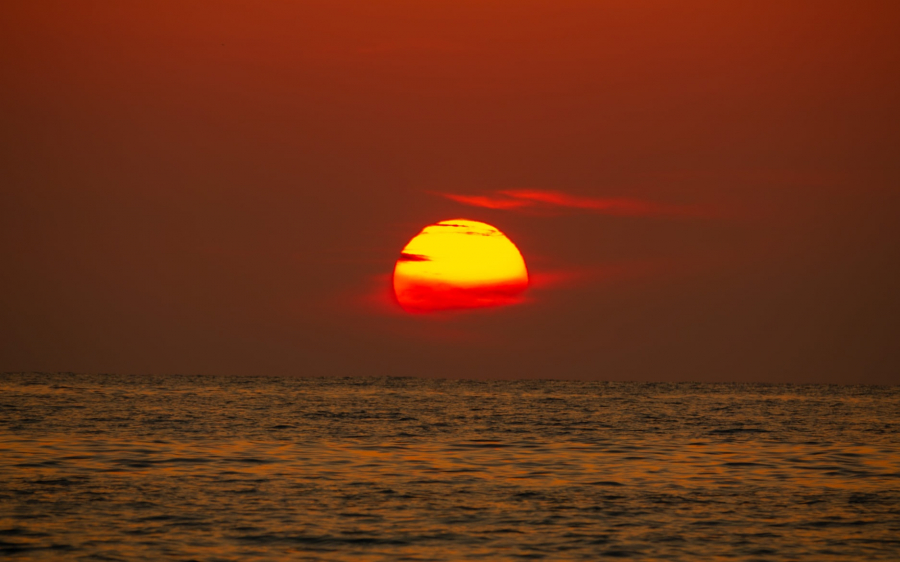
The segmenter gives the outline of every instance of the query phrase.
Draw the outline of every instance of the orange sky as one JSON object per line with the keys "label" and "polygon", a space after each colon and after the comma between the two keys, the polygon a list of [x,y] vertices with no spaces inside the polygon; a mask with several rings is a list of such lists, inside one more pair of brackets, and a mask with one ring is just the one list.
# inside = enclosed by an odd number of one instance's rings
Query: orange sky
{"label": "orange sky", "polygon": [[[896,37],[897,2],[530,1],[111,2],[15,0],[0,9],[0,370],[179,373],[384,375],[900,383],[900,192],[900,42]],[[521,249],[533,279],[526,303],[501,309],[423,318],[396,311],[383,297],[399,250],[425,225],[455,217],[488,222],[506,233]],[[485,205],[478,201],[528,201],[528,205]]]}

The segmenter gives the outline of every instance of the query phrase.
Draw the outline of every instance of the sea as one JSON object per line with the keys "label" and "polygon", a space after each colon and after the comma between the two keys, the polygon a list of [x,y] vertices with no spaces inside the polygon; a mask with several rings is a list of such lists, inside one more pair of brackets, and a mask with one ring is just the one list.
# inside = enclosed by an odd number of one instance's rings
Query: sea
{"label": "sea", "polygon": [[431,380],[426,378],[340,378],[110,375],[10,373],[0,375],[0,555],[15,560],[253,561],[258,560],[421,561],[518,560],[900,560],[900,387],[763,384],[653,384],[616,382]]}

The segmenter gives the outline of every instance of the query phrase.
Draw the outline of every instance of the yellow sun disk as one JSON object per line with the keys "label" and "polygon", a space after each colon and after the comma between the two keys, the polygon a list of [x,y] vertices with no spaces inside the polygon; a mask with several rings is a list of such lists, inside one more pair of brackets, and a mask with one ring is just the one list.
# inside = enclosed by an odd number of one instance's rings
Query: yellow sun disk
{"label": "yellow sun disk", "polygon": [[[481,222],[458,219],[443,222],[426,227],[404,247],[402,256],[395,266],[394,286],[399,302],[405,307],[438,309],[466,307],[465,302],[472,302],[471,306],[486,306],[510,303],[509,298],[492,297],[490,292],[478,294],[479,289],[490,291],[502,286],[507,293],[524,290],[529,282],[524,260],[516,247],[502,232],[491,226]],[[458,293],[442,304],[440,293],[442,291],[470,291],[470,296],[462,300]],[[422,290],[432,290],[432,296],[422,297]],[[422,302],[423,297],[431,302]]]}

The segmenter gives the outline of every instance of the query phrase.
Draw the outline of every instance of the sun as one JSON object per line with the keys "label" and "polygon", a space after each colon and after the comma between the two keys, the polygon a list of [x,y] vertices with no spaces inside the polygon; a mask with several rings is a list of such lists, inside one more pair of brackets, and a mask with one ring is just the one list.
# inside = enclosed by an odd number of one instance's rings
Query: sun
{"label": "sun", "polygon": [[521,295],[528,286],[528,275],[524,259],[515,244],[497,228],[482,222],[455,218],[427,226],[404,247],[394,269],[393,286],[398,303],[407,312],[432,312],[442,310],[476,308],[521,303]]}

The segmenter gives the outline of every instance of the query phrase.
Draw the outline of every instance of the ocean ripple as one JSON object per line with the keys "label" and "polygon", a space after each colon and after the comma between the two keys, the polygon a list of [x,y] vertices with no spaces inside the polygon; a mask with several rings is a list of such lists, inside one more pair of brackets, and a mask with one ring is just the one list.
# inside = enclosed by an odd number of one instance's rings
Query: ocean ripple
{"label": "ocean ripple", "polygon": [[594,383],[547,381],[486,382],[387,378],[312,379],[46,374],[0,375],[0,555],[44,559],[171,560],[594,560],[601,558],[680,560],[734,559],[897,560],[900,555],[900,392],[896,387]]}

